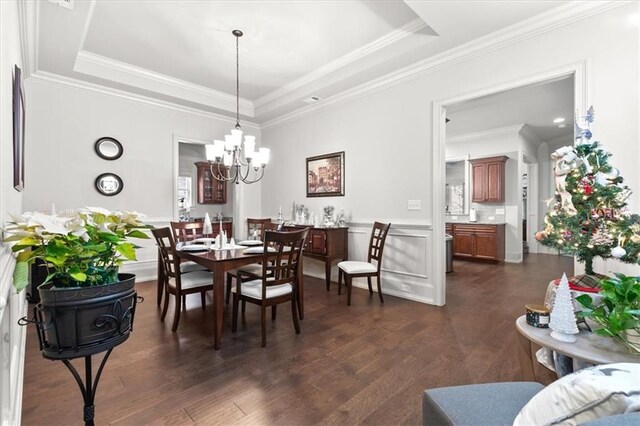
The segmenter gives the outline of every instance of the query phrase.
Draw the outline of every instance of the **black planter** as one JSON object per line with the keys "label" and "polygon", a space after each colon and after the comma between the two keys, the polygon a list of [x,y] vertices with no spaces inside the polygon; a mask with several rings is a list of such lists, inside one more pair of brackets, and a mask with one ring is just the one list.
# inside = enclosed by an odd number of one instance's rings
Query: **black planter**
{"label": "black planter", "polygon": [[57,288],[51,283],[40,286],[39,291],[41,302],[34,308],[35,318],[42,353],[45,358],[54,359],[69,359],[88,356],[111,349],[125,341],[132,330],[137,294],[134,288],[135,274],[118,274],[120,281],[113,284],[91,287]]}

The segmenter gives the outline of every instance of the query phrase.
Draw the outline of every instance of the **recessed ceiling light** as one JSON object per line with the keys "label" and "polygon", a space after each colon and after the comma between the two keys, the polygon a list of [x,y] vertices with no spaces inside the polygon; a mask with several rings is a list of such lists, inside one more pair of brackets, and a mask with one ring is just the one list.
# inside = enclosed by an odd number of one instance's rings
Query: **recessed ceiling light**
{"label": "recessed ceiling light", "polygon": [[566,118],[560,117],[553,119],[553,123],[557,124],[562,123],[566,120],[564,119]]}
{"label": "recessed ceiling light", "polygon": [[564,124],[560,124],[556,127],[561,128],[565,128],[567,125],[563,123]]}

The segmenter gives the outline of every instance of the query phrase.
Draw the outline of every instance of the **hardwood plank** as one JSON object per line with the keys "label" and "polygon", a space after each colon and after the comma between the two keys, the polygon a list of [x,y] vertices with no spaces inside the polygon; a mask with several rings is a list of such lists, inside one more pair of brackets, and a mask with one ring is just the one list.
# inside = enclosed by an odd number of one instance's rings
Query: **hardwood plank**
{"label": "hardwood plank", "polygon": [[[548,281],[572,270],[571,258],[546,255],[529,255],[523,264],[492,265],[455,261],[453,273],[447,275],[447,306],[436,307],[387,296],[383,306],[365,290],[353,288],[352,306],[346,307],[346,295],[338,296],[335,285],[326,293],[324,280],[305,277],[306,313],[300,336],[294,333],[290,310],[280,309],[276,320],[268,324],[267,349],[260,348],[260,310],[247,306],[246,321],[235,334],[230,332],[230,309],[226,306],[222,349],[213,351],[212,294],[207,295],[208,307],[202,312],[198,295],[187,298],[187,311],[183,314],[177,334],[170,331],[171,312],[165,323],[159,321],[160,311],[155,304],[155,282],[135,284],[140,294],[147,299],[137,310],[134,331],[130,339],[114,351],[104,371],[96,398],[96,424],[103,424],[358,424],[421,424],[421,392],[427,388],[473,383],[520,380],[514,320],[524,312],[524,304],[542,302]],[[28,327],[23,410],[23,425],[49,424],[53,418],[56,424],[82,424],[82,405],[79,392],[71,376],[61,363],[45,360],[40,356],[34,328]],[[542,368],[535,368],[538,379],[546,383],[553,381],[553,375]]]}

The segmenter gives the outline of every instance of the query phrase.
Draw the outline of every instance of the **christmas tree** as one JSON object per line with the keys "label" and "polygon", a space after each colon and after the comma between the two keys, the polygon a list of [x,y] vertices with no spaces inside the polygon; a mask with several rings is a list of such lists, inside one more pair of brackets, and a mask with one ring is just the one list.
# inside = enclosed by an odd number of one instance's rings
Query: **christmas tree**
{"label": "christmas tree", "polygon": [[619,171],[609,163],[610,155],[598,141],[591,141],[592,134],[590,129],[594,116],[592,106],[585,117],[576,118],[576,142],[574,146],[566,146],[555,151],[551,156],[554,163],[554,171],[556,192],[544,221],[545,229],[535,234],[536,239],[544,245],[575,256],[578,261],[585,263],[585,271],[587,275],[594,275],[593,266],[593,259],[597,256],[604,258],[614,257],[625,263],[638,263],[640,254],[640,216],[629,213],[626,202],[632,191],[625,185]]}
{"label": "christmas tree", "polygon": [[549,325],[552,330],[551,337],[564,342],[576,342],[575,336],[579,331],[577,327],[575,314],[568,280],[566,274],[563,274],[557,289],[550,317],[550,323]]}

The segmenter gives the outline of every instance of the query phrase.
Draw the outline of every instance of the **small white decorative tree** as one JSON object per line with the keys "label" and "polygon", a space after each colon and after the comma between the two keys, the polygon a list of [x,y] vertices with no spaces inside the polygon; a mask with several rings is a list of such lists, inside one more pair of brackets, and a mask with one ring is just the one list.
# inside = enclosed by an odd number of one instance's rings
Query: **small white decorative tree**
{"label": "small white decorative tree", "polygon": [[551,336],[557,340],[565,342],[572,343],[576,341],[575,335],[579,332],[577,325],[569,284],[566,274],[563,275],[558,286],[550,317],[550,328],[552,329]]}

